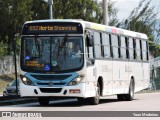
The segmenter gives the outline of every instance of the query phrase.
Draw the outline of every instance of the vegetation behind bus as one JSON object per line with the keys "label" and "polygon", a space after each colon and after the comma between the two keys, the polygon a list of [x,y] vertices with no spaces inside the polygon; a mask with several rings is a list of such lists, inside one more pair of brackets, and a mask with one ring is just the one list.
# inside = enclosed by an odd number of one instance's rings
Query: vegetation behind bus
{"label": "vegetation behind bus", "polygon": [[[2,47],[0,51],[0,56],[2,56],[8,54],[12,54],[12,42],[15,34],[21,32],[22,25],[23,25],[25,21],[41,19],[48,19],[48,5],[44,4],[42,1],[38,0],[15,0],[17,1],[10,0],[6,0],[2,2],[1,1],[0,13],[1,17],[0,18],[0,29],[0,45],[6,47]],[[157,43],[159,42],[157,36],[155,37],[153,32],[155,31],[159,32],[159,28],[155,28],[157,18],[156,17],[158,13],[154,13],[155,9],[152,7],[150,7],[151,0],[142,0],[139,5],[139,6],[134,9],[131,13],[129,17],[121,22],[119,22],[117,18],[117,14],[118,10],[114,7],[114,2],[110,1],[109,6],[109,16],[110,20],[109,25],[116,26],[118,26],[122,28],[129,29],[135,31],[144,33],[148,35],[149,37],[150,50],[154,56],[158,56],[160,53],[160,47]],[[53,6],[53,15],[55,19],[59,19],[57,18],[64,19],[82,19],[88,21],[100,23],[102,23],[102,2],[98,2],[98,3],[91,0],[55,0]],[[20,51],[18,47],[17,52]]]}
{"label": "vegetation behind bus", "polygon": [[139,4],[136,8],[133,9],[128,18],[124,19],[123,21],[118,24],[118,27],[122,27],[121,28],[130,30],[147,34],[149,41],[149,45],[151,54],[155,57],[159,56],[160,54],[160,44],[159,46],[160,41],[159,38],[160,38],[159,34],[160,35],[158,31],[159,31],[159,27],[157,27],[160,23],[157,22],[159,22],[157,17],[158,13],[158,10],[155,9],[155,6],[151,6],[151,4],[152,0],[141,0]]}

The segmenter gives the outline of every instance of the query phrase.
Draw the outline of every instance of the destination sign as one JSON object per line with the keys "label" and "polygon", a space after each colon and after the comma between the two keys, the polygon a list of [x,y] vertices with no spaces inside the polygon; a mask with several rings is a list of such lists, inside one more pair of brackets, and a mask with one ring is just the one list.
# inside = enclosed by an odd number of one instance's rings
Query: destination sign
{"label": "destination sign", "polygon": [[37,61],[27,61],[27,66],[34,67],[44,67],[44,64],[37,63],[39,62]]}
{"label": "destination sign", "polygon": [[32,34],[30,35],[37,34],[82,34],[83,32],[82,25],[79,23],[75,23],[67,22],[69,23],[64,22],[66,23],[62,22],[44,22],[42,23],[31,23],[25,24],[22,31],[22,35],[28,35]]}
{"label": "destination sign", "polygon": [[55,31],[53,30],[60,31],[77,31],[77,27],[75,26],[29,26],[29,30],[31,31],[35,31],[33,30],[38,31]]}

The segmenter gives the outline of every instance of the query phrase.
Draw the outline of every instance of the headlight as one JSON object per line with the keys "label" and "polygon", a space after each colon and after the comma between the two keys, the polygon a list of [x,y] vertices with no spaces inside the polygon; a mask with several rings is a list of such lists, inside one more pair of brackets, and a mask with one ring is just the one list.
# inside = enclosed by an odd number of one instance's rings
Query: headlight
{"label": "headlight", "polygon": [[25,85],[34,86],[33,82],[24,76],[22,75],[20,75],[21,80]]}
{"label": "headlight", "polygon": [[84,79],[84,75],[79,75],[79,76],[71,81],[70,82],[68,85],[69,86],[78,85],[76,84],[82,83],[80,82]]}

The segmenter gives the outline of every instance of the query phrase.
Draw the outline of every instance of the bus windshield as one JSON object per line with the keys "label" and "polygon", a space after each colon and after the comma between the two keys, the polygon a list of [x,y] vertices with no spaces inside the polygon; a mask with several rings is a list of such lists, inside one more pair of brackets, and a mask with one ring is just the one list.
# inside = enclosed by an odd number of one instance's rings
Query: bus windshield
{"label": "bus windshield", "polygon": [[77,70],[81,68],[83,64],[84,59],[83,58],[84,54],[83,53],[83,46],[82,37],[61,36],[60,36],[55,36],[57,37],[23,37],[22,39],[21,62],[21,66],[22,70],[29,72],[57,72]]}

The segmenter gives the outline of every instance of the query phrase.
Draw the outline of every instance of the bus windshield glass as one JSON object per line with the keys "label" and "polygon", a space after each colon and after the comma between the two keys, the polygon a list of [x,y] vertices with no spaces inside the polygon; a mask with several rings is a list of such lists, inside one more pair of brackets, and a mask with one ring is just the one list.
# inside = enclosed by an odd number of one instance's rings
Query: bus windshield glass
{"label": "bus windshield glass", "polygon": [[71,71],[81,69],[81,68],[83,65],[83,46],[82,37],[61,36],[57,36],[55,37],[23,37],[22,39],[21,58],[21,69],[27,72],[56,72]]}

